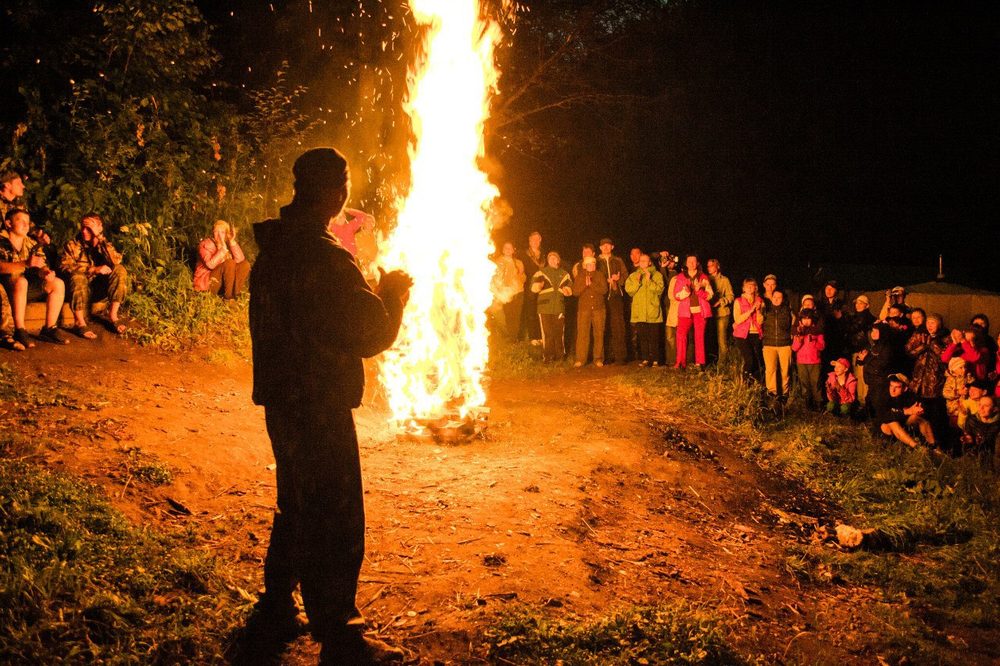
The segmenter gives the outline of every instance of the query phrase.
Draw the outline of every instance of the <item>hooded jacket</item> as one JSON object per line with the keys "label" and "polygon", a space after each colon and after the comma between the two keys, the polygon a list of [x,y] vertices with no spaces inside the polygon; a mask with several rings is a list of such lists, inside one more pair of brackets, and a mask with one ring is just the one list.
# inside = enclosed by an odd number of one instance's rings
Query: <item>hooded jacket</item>
{"label": "hooded jacket", "polygon": [[[632,297],[631,314],[631,323],[659,323],[663,321],[660,297],[664,290],[663,276],[655,269],[650,267],[645,269],[638,269],[628,276],[625,285],[626,292]],[[648,279],[643,282],[642,277],[643,271],[648,275]]]}
{"label": "hooded jacket", "polygon": [[386,306],[364,279],[352,256],[326,228],[327,214],[294,203],[281,209],[281,218],[254,224],[254,233],[260,252],[250,276],[250,323],[253,363],[253,402],[258,405],[291,404],[303,401],[335,408],[352,408],[360,406],[364,387],[363,358],[372,357],[391,346],[399,331],[403,306],[397,301]]}

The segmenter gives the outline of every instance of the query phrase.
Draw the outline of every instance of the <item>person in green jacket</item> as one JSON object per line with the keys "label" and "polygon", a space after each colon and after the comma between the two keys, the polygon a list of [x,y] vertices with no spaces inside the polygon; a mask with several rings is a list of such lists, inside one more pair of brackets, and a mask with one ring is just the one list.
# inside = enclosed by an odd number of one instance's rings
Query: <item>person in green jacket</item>
{"label": "person in green jacket", "polygon": [[650,365],[657,367],[659,356],[657,346],[659,324],[663,321],[660,297],[664,290],[663,276],[653,267],[648,254],[642,254],[639,259],[638,268],[628,276],[625,285],[626,291],[632,299],[631,312],[631,322],[636,326],[638,333],[638,350],[639,366],[644,367]]}
{"label": "person in green jacket", "polygon": [[729,346],[729,335],[732,322],[731,307],[735,299],[733,288],[730,279],[722,273],[721,265],[718,259],[710,258],[706,265],[709,279],[712,285],[714,294],[711,304],[716,325],[716,334],[713,341],[715,350],[717,350],[717,362],[721,364],[728,354]]}
{"label": "person in green jacket", "polygon": [[546,259],[547,264],[532,276],[531,291],[538,295],[537,308],[542,334],[543,362],[563,360],[565,353],[564,333],[565,329],[565,297],[572,295],[572,283],[569,273],[560,267],[562,258],[556,251],[548,252]]}

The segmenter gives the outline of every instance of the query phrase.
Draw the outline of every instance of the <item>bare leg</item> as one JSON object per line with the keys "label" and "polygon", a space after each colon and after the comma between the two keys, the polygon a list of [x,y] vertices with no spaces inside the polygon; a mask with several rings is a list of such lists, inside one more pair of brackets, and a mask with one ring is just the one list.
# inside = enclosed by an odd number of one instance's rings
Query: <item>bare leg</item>
{"label": "bare leg", "polygon": [[59,318],[65,297],[65,284],[62,279],[52,277],[45,282],[45,289],[48,295],[46,309],[46,327],[52,328],[57,326]]}
{"label": "bare leg", "polygon": [[15,329],[21,329],[25,328],[25,318],[27,301],[28,281],[24,276],[20,276],[14,283],[12,297],[12,307]]}
{"label": "bare leg", "polygon": [[[896,422],[888,424],[891,434],[911,448],[916,448],[918,444],[909,434],[903,426]],[[882,427],[884,432],[886,426],[885,423]]]}

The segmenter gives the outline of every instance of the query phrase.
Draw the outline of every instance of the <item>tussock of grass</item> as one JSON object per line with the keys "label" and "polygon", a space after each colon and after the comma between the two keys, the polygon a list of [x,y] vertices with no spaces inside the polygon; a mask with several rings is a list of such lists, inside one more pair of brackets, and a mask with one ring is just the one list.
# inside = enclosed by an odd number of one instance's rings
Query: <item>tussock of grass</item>
{"label": "tussock of grass", "polygon": [[173,471],[169,466],[158,459],[155,455],[145,452],[140,447],[130,447],[122,451],[124,458],[122,465],[125,474],[124,478],[125,482],[132,479],[152,486],[170,485],[173,481]]}
{"label": "tussock of grass", "polygon": [[248,317],[248,299],[244,297],[234,301],[226,301],[216,295],[193,291],[190,271],[182,264],[175,263],[157,267],[155,271],[145,272],[136,278],[139,286],[126,303],[129,315],[139,324],[129,330],[129,336],[142,344],[156,346],[170,351],[190,348],[198,344],[218,342],[241,353],[244,357],[248,356],[250,347]]}
{"label": "tussock of grass", "polygon": [[585,665],[683,664],[734,665],[744,663],[727,645],[721,623],[717,618],[703,611],[680,602],[669,605],[625,609],[603,618],[585,622],[573,617],[557,618],[527,607],[519,607],[500,616],[495,626],[486,632],[489,646],[488,660],[493,663]]}
{"label": "tussock of grass", "polygon": [[167,539],[136,528],[109,506],[96,488],[25,463],[2,461],[0,465],[0,663],[21,663],[222,663],[222,639],[241,614],[246,603],[235,592],[211,558],[199,552],[177,547]]}

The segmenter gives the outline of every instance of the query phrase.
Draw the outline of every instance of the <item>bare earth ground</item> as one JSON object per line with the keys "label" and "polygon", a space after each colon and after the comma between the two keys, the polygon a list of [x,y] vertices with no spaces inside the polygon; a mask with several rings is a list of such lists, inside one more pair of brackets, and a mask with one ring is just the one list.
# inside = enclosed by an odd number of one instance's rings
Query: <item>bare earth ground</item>
{"label": "bare earth ground", "polygon": [[[358,603],[379,633],[420,653],[423,663],[478,663],[484,654],[481,633],[506,605],[524,603],[555,615],[599,617],[621,607],[681,597],[719,613],[737,626],[736,646],[766,663],[854,664],[879,662],[864,635],[879,599],[876,590],[841,587],[804,588],[783,567],[785,545],[804,537],[779,515],[822,512],[815,499],[738,457],[720,434],[704,426],[693,426],[669,404],[641,404],[607,377],[639,369],[593,368],[554,373],[539,380],[496,381],[489,387],[491,415],[485,438],[460,446],[396,440],[377,407],[357,410],[366,486],[368,546]],[[275,493],[273,463],[261,410],[250,403],[250,364],[226,354],[168,354],[139,348],[106,335],[97,344],[77,341],[65,348],[42,346],[26,354],[2,354],[24,381],[62,385],[70,395],[90,386],[95,394],[78,409],[54,407],[44,415],[65,433],[45,456],[52,467],[65,469],[104,486],[116,505],[135,521],[154,523],[160,530],[195,530],[201,544],[237,570],[251,594],[259,591]],[[137,446],[176,471],[170,485],[153,488],[128,479],[122,449]],[[305,637],[289,651],[288,664],[313,663],[318,649]],[[22,416],[0,406],[0,424],[27,427]],[[679,448],[663,438],[674,427],[689,441]]]}

